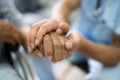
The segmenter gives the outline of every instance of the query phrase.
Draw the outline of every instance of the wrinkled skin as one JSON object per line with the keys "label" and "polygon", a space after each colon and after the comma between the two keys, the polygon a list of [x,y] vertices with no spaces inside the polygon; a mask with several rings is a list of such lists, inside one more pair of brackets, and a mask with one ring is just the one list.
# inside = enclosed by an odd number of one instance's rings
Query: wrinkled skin
{"label": "wrinkled skin", "polygon": [[43,49],[40,49],[44,51],[41,51],[39,50],[32,53],[33,56],[38,56],[43,57],[43,56],[47,58],[49,60],[50,60],[55,63],[55,62],[68,58],[71,53],[70,52],[70,51],[65,48],[65,43],[67,40],[67,38],[65,36],[57,34],[56,32],[52,32],[47,34],[43,37],[43,46],[42,44]]}
{"label": "wrinkled skin", "polygon": [[13,45],[22,43],[22,36],[20,32],[16,29],[14,25],[13,25],[7,20],[0,20],[0,40],[1,42],[5,42],[13,44]]}
{"label": "wrinkled skin", "polygon": [[43,41],[44,50],[44,54],[47,59],[52,60],[54,53],[53,55],[54,51],[53,46],[53,41],[50,35],[48,34],[44,36]]}
{"label": "wrinkled skin", "polygon": [[[78,49],[80,40],[81,39],[79,35],[76,33],[77,34],[72,34],[67,37],[67,39],[65,39],[65,35],[68,31],[69,30],[69,26],[67,22],[65,21],[53,19],[45,19],[41,21],[33,25],[33,26],[29,32],[27,40],[27,44],[29,52],[36,56],[45,57],[54,62],[62,60],[70,57],[72,52],[77,49]],[[53,44],[53,47],[50,48],[53,48],[50,50],[54,49],[53,53],[44,49],[43,48],[44,47],[46,46],[42,44],[44,43],[45,45],[44,37],[48,34],[50,34],[51,37],[53,42],[55,42],[51,44]],[[71,40],[73,44],[73,48],[69,50],[69,48],[67,48],[67,41],[68,43],[70,38],[70,42]],[[55,36],[51,35],[51,32],[56,32],[57,34],[53,35]],[[51,42],[46,42],[46,44],[49,43]],[[47,47],[51,47],[50,46],[51,45],[47,46]],[[62,35],[60,38],[59,35]],[[46,52],[42,51],[42,50],[46,50],[44,51]],[[42,48],[41,50],[41,45],[42,47]],[[49,57],[48,55],[49,53]],[[60,54],[61,53],[63,54]],[[56,55],[53,55],[54,54]]]}
{"label": "wrinkled skin", "polygon": [[30,27],[26,26],[20,27],[18,28],[11,23],[7,20],[0,20],[0,42],[4,42],[9,43],[13,45],[19,44],[20,46],[20,44],[24,46],[24,48],[28,49],[26,48],[27,46],[27,36],[30,29]]}
{"label": "wrinkled skin", "polygon": [[30,52],[34,52],[36,47],[37,46],[41,45],[43,41],[43,37],[46,36],[44,35],[50,32],[55,31],[57,28],[62,29],[62,33],[64,34],[65,33],[69,30],[69,26],[66,22],[62,21],[60,21],[53,19],[47,19],[43,20],[33,25],[33,26],[29,33],[27,41],[28,41],[28,48]]}

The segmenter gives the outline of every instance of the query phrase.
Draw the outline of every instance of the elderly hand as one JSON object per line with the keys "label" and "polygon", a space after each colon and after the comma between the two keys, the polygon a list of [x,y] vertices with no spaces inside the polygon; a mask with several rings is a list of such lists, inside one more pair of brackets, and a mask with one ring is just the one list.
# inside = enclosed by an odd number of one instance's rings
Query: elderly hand
{"label": "elderly hand", "polygon": [[40,47],[42,44],[44,35],[45,35],[50,32],[55,31],[60,34],[62,34],[63,32],[63,34],[67,32],[69,29],[69,25],[64,21],[52,19],[45,19],[47,20],[43,20],[33,25],[32,29],[30,30],[27,41],[28,41],[28,49],[32,54],[36,49],[37,46],[39,50],[40,48]]}
{"label": "elderly hand", "polygon": [[54,32],[52,33],[51,33],[47,35],[45,35],[45,37],[43,39],[44,53],[45,57],[49,58],[48,59],[53,61],[54,62],[55,62],[65,59],[69,58],[73,52],[74,51],[79,49],[81,44],[82,43],[80,43],[82,38],[78,33],[74,33],[76,32],[70,34],[67,38],[63,35],[58,35],[58,34]]}
{"label": "elderly hand", "polygon": [[79,49],[80,45],[81,37],[78,33],[71,33],[68,38],[63,35],[60,35],[55,32],[51,32],[47,34],[43,37],[43,43],[40,48],[42,50],[37,49],[31,54],[35,56],[43,57],[48,58],[46,59],[53,61],[51,62],[56,62],[61,60],[66,59],[70,57],[73,51]]}
{"label": "elderly hand", "polygon": [[11,24],[8,20],[0,20],[0,41],[3,42],[11,43],[13,45],[22,43],[22,37],[20,33],[15,27],[15,26]]}
{"label": "elderly hand", "polygon": [[53,32],[50,33],[44,36],[43,40],[44,52],[44,56],[48,59],[53,61],[54,62],[61,61],[59,60],[67,59],[71,53],[70,52],[70,51],[65,48],[65,43],[67,40],[66,36],[65,38],[64,35],[58,35],[57,33]]}
{"label": "elderly hand", "polygon": [[42,50],[37,49],[39,50],[36,49],[35,52],[32,53],[32,55],[42,57],[48,58],[46,59],[53,61],[51,62],[55,62],[68,58],[70,56],[71,52],[65,48],[65,43],[67,40],[67,39],[64,35],[60,35],[55,32],[53,32],[46,34],[43,38],[43,44],[40,49]]}

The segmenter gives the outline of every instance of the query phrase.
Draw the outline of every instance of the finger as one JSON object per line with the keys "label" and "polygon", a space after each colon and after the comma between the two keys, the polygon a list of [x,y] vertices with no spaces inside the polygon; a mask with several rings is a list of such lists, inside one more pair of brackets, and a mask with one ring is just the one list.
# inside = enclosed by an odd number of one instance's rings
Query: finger
{"label": "finger", "polygon": [[69,39],[65,44],[66,49],[70,50],[73,51],[71,50],[76,50],[79,46],[80,45],[81,37],[78,33],[71,33],[69,37]]}
{"label": "finger", "polygon": [[67,59],[69,54],[70,50],[69,50],[65,47],[65,43],[66,43],[68,39],[64,39],[64,59]]}
{"label": "finger", "polygon": [[41,58],[43,58],[44,57],[42,52],[39,52],[37,55]]}
{"label": "finger", "polygon": [[61,56],[60,60],[64,59],[64,41],[63,36],[58,36],[59,39],[62,46],[61,49]]}
{"label": "finger", "polygon": [[37,49],[36,52],[37,56],[41,57],[42,58],[44,56],[42,52],[41,51]]}
{"label": "finger", "polygon": [[62,34],[63,32],[63,34],[68,32],[69,28],[69,25],[67,23],[63,22],[61,23],[60,23],[56,31],[58,34]]}
{"label": "finger", "polygon": [[62,45],[62,51],[61,49],[62,53],[61,51],[62,55],[62,56],[60,60],[62,60],[66,58],[68,54],[68,51],[65,47],[65,43],[67,39],[63,36],[58,36],[60,41],[61,41]]}
{"label": "finger", "polygon": [[64,43],[64,42],[60,40],[60,36],[62,35],[57,35],[59,34],[55,33],[55,37],[59,40],[57,40],[59,44],[58,45],[59,49],[58,47],[58,52],[60,52],[56,54],[58,54],[58,61],[60,61],[63,55]]}
{"label": "finger", "polygon": [[31,54],[32,56],[36,57],[40,56],[38,57],[43,57],[41,51],[37,49],[35,49]]}
{"label": "finger", "polygon": [[[42,53],[44,53],[44,48],[43,44],[40,45],[35,48],[39,49]],[[45,55],[45,54],[42,55],[46,56]]]}
{"label": "finger", "polygon": [[51,38],[48,34],[44,36],[43,40],[44,50],[45,56],[48,60],[52,60],[53,54],[53,43]]}
{"label": "finger", "polygon": [[49,21],[47,24],[42,25],[39,29],[36,36],[36,40],[39,42],[35,45],[40,45],[42,41],[42,39],[45,34],[50,32],[56,30],[56,29],[58,26],[58,22],[54,20]]}
{"label": "finger", "polygon": [[60,59],[62,55],[61,56],[61,52],[62,48],[61,50],[62,46],[62,43],[61,45],[60,41],[57,36],[56,33],[50,33],[51,37],[53,41],[54,52],[53,61],[54,62],[55,62],[59,60],[60,60]]}
{"label": "finger", "polygon": [[34,51],[31,53],[30,54],[35,57],[39,56],[37,55],[38,53],[36,49],[35,51]]}
{"label": "finger", "polygon": [[35,40],[35,37],[38,30],[40,26],[47,22],[47,20],[42,20],[44,21],[39,22],[35,24],[34,24],[32,28],[28,34],[27,43],[29,47],[29,51],[31,51],[32,52],[35,47],[35,42],[34,41],[38,42],[37,43],[39,42]]}

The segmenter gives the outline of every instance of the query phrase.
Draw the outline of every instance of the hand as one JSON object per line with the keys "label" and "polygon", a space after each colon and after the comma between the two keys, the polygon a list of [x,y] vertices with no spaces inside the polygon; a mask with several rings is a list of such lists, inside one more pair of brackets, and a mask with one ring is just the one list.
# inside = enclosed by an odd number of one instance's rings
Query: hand
{"label": "hand", "polygon": [[60,35],[55,32],[52,32],[44,36],[43,41],[44,54],[41,55],[43,55],[49,60],[53,61],[54,62],[55,62],[68,58],[68,57],[70,53],[70,51],[65,48],[65,43],[67,40],[67,39],[64,35]]}
{"label": "hand", "polygon": [[43,38],[43,45],[41,46],[41,50],[38,49],[34,51],[35,52],[31,54],[34,56],[44,57],[47,58],[49,60],[53,61],[51,62],[56,62],[61,60],[66,59],[70,56],[68,55],[71,54],[70,51],[65,48],[65,43],[67,40],[67,39],[64,35],[60,35],[55,32],[50,32],[52,33],[46,34]]}
{"label": "hand", "polygon": [[18,29],[22,36],[23,41],[22,41],[21,45],[22,44],[25,49],[27,49],[27,39],[28,33],[30,30],[31,29],[30,26],[26,25],[25,25],[23,26],[22,26],[19,28]]}
{"label": "hand", "polygon": [[22,40],[21,36],[22,37],[20,33],[15,27],[15,26],[11,24],[8,20],[0,20],[0,41],[3,42],[11,43],[13,45],[22,43],[22,42],[21,38]]}
{"label": "hand", "polygon": [[40,50],[40,46],[42,45],[43,36],[48,33],[52,31],[55,31],[60,34],[64,34],[69,30],[69,26],[65,21],[53,19],[45,19],[47,20],[43,20],[33,25],[32,29],[30,31],[28,37],[28,41],[27,39],[28,43],[28,49],[30,52],[34,52],[37,45],[38,46]]}
{"label": "hand", "polygon": [[[66,49],[70,50],[71,52],[76,51],[78,51],[80,48],[82,44],[82,40],[84,39],[83,36],[82,36],[78,33],[76,32],[72,32],[68,37],[68,39],[65,44]],[[71,55],[72,54],[68,55],[71,56]]]}
{"label": "hand", "polygon": [[74,51],[79,49],[81,44],[83,43],[81,43],[82,37],[77,33],[71,33],[68,37],[67,39],[64,35],[60,35],[55,32],[50,32],[52,33],[46,34],[43,38],[43,47],[44,48],[40,49],[44,51],[39,51],[38,49],[34,55],[36,54],[36,56],[44,57],[47,58],[47,59],[53,61],[51,62],[56,62],[61,60],[69,58],[73,52]]}
{"label": "hand", "polygon": [[[82,43],[81,42],[84,38],[79,34],[75,32],[74,33],[72,32],[67,38],[63,35],[59,35],[54,33],[51,34],[51,32],[49,37],[49,35],[45,35],[44,40],[43,38],[44,51],[45,49],[44,53],[45,57],[46,57],[54,62],[60,61],[61,60],[66,59],[70,57],[74,51],[79,51]],[[52,41],[50,43],[50,36],[51,38]],[[51,44],[52,42],[53,44],[54,45]]]}

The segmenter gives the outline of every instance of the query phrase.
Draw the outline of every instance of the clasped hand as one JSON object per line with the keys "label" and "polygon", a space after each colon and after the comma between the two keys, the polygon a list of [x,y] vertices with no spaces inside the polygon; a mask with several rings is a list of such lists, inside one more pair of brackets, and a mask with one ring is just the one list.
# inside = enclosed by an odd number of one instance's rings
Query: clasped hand
{"label": "clasped hand", "polygon": [[65,34],[68,32],[69,28],[69,24],[68,26],[67,22],[61,20],[51,19],[45,19],[47,20],[43,20],[33,25],[33,26],[30,31],[28,35],[27,43],[28,45],[28,49],[31,54],[32,52],[32,55],[36,56],[45,57],[50,60],[54,62],[56,62],[70,57],[72,52],[73,52],[73,51],[78,49],[80,45],[81,37],[78,33],[72,33],[67,37],[65,37]]}

